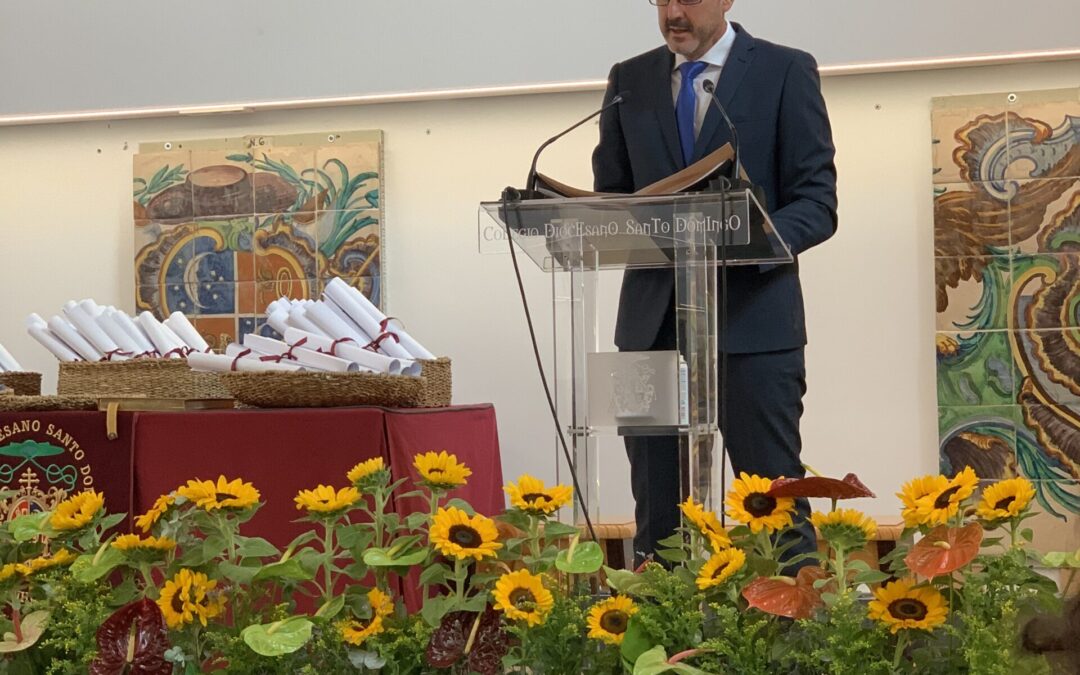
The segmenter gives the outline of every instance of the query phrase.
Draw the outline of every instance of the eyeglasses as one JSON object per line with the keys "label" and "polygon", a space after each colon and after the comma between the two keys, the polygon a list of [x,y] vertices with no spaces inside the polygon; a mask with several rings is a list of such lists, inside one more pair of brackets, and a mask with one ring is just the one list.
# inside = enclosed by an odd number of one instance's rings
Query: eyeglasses
{"label": "eyeglasses", "polygon": [[[670,4],[672,0],[649,0],[650,4],[657,6],[666,6]],[[678,0],[678,4],[683,5],[693,5],[700,4],[702,0]]]}

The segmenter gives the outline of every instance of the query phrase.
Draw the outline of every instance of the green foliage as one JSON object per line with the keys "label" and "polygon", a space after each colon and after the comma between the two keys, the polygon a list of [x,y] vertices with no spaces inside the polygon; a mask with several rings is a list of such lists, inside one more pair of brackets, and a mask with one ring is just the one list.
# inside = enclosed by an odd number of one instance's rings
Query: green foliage
{"label": "green foliage", "polygon": [[768,673],[772,662],[773,646],[780,632],[779,619],[763,613],[740,611],[737,606],[726,604],[715,604],[711,606],[711,614],[706,623],[706,630],[709,636],[700,646],[708,652],[694,662],[706,671],[721,673],[737,673],[749,675]]}
{"label": "green foliage", "polygon": [[839,595],[827,612],[813,619],[798,620],[794,630],[788,632],[785,639],[777,643],[781,650],[778,661],[789,670],[783,672],[818,673],[824,675],[888,675],[892,670],[894,651],[890,645],[889,634],[885,628],[866,619],[866,606],[855,600],[853,592]]}
{"label": "green foliage", "polygon": [[701,597],[692,580],[688,580],[683,576],[669,572],[659,565],[651,564],[641,573],[652,592],[651,597],[640,602],[639,611],[631,620],[631,625],[635,625],[647,635],[653,645],[663,646],[669,655],[697,647],[702,643],[704,618],[701,609]]}
{"label": "green foliage", "polygon": [[32,607],[50,607],[51,618],[45,634],[32,650],[33,660],[43,675],[73,675],[86,673],[88,665],[96,655],[97,648],[95,637],[97,628],[117,608],[109,603],[111,586],[105,581],[84,582],[68,577],[61,583],[51,584],[49,588],[51,594],[48,599],[35,602]]}

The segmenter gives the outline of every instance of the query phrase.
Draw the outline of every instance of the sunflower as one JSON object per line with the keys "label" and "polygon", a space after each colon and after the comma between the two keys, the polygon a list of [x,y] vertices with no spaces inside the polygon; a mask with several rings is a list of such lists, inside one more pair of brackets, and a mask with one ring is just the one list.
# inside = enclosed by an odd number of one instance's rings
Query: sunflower
{"label": "sunflower", "polygon": [[769,479],[756,476],[750,476],[743,472],[728,493],[726,500],[728,516],[746,525],[756,534],[764,529],[771,533],[784,528],[789,527],[793,524],[792,515],[794,511],[794,499],[786,497],[777,498],[767,494],[773,482]]}
{"label": "sunflower", "polygon": [[343,639],[348,643],[355,646],[359,646],[369,637],[382,633],[385,629],[383,623],[383,617],[377,614],[374,618],[367,622],[355,619],[347,620],[340,623],[339,628]]}
{"label": "sunflower", "polygon": [[303,509],[311,513],[327,515],[337,515],[352,508],[360,499],[360,494],[357,488],[352,486],[343,488],[335,492],[332,486],[319,485],[313,490],[301,490],[295,498],[297,510]]}
{"label": "sunflower", "polygon": [[745,552],[737,548],[726,548],[712,555],[701,569],[696,580],[697,587],[702,591],[722,584],[737,572],[745,565],[746,559]]}
{"label": "sunflower", "polygon": [[938,475],[925,475],[911,480],[904,484],[900,492],[895,494],[902,502],[904,506],[902,513],[906,528],[914,528],[926,524],[925,519],[919,512],[919,504],[922,499],[943,489],[949,481],[946,477]]}
{"label": "sunflower", "polygon": [[176,542],[168,537],[150,537],[142,538],[137,535],[131,534],[126,534],[118,537],[112,542],[111,546],[119,550],[130,553],[141,552],[156,554],[170,552],[176,547]]}
{"label": "sunflower", "polygon": [[9,563],[0,567],[0,585],[18,576],[15,576],[20,573],[19,569],[21,565],[17,563]]}
{"label": "sunflower", "polygon": [[368,592],[367,597],[375,616],[382,617],[392,614],[394,610],[394,604],[391,597],[377,588],[374,588]]}
{"label": "sunflower", "polygon": [[694,502],[692,497],[688,497],[685,503],[680,504],[680,508],[687,522],[709,541],[710,545],[714,552],[718,552],[730,546],[731,541],[716,515],[710,511],[705,511],[704,506]]}
{"label": "sunflower", "polygon": [[572,487],[557,485],[547,489],[543,480],[525,474],[521,476],[516,484],[507,484],[503,489],[509,495],[512,506],[522,511],[536,515],[548,515],[569,503],[573,495]]}
{"label": "sunflower", "polygon": [[933,526],[947,524],[950,518],[956,515],[962,502],[973,494],[978,485],[978,478],[974,471],[971,467],[966,467],[951,479],[946,479],[946,483],[933,492],[920,498],[917,502],[917,512],[924,523]]}
{"label": "sunflower", "polygon": [[151,508],[144,515],[140,516],[135,519],[135,525],[145,533],[149,532],[152,527],[165,515],[169,508],[175,504],[176,498],[171,494],[159,496]]}
{"label": "sunflower", "polygon": [[553,606],[554,602],[551,592],[544,587],[541,577],[532,574],[526,569],[502,575],[496,583],[493,595],[496,609],[503,612],[509,620],[524,620],[530,627],[543,623]]}
{"label": "sunflower", "polygon": [[486,557],[494,557],[498,549],[502,548],[502,544],[498,542],[498,532],[492,520],[479,514],[471,517],[465,512],[455,507],[439,508],[434,518],[429,534],[430,540],[436,549],[446,556],[461,560],[472,558],[478,561]]}
{"label": "sunflower", "polygon": [[250,508],[258,503],[261,493],[250,483],[245,482],[240,479],[228,480],[223,476],[219,476],[217,482],[211,481],[189,480],[186,485],[178,488],[177,493],[191,501],[197,506],[207,511],[212,511],[220,509],[239,510]]}
{"label": "sunflower", "polygon": [[852,509],[836,509],[829,513],[814,512],[811,516],[811,523],[819,529],[823,537],[835,548],[854,549],[860,548],[876,537],[877,531],[876,522],[859,511]]}
{"label": "sunflower", "polygon": [[917,629],[932,630],[945,622],[948,611],[946,601],[939,591],[929,586],[915,587],[917,580],[910,578],[890,582],[874,592],[875,598],[869,604],[869,617],[887,625],[893,634],[902,629]]}
{"label": "sunflower", "polygon": [[421,476],[421,482],[434,489],[449,490],[465,484],[467,478],[473,473],[467,466],[459,462],[455,455],[443,451],[439,453],[429,452],[424,454],[416,455],[414,459],[414,466]]}
{"label": "sunflower", "polygon": [[1035,490],[1031,482],[1027,478],[1019,477],[998,482],[988,487],[983,491],[982,498],[976,510],[977,516],[981,519],[990,523],[1019,516],[1024,512],[1035,496]]}
{"label": "sunflower", "polygon": [[198,620],[203,626],[207,626],[207,621],[223,613],[225,600],[223,595],[215,591],[217,581],[208,579],[205,574],[182,568],[173,578],[164,584],[157,602],[170,628],[178,628]]}
{"label": "sunflower", "polygon": [[50,556],[42,556],[28,560],[24,563],[16,565],[16,571],[24,576],[29,576],[38,572],[60,566],[65,566],[69,565],[76,560],[77,556],[66,549],[61,549]]}
{"label": "sunflower", "polygon": [[370,490],[380,486],[385,486],[389,480],[389,473],[382,457],[376,457],[360,463],[353,467],[347,474],[347,479],[360,490]]}
{"label": "sunflower", "polygon": [[104,499],[101,493],[92,490],[76,494],[61,502],[57,505],[50,518],[49,523],[54,530],[67,531],[79,530],[87,526],[102,511],[104,504]]}
{"label": "sunflower", "polygon": [[608,644],[620,645],[628,627],[629,620],[639,610],[632,599],[627,596],[615,596],[596,604],[590,609],[588,618],[589,638],[600,640]]}

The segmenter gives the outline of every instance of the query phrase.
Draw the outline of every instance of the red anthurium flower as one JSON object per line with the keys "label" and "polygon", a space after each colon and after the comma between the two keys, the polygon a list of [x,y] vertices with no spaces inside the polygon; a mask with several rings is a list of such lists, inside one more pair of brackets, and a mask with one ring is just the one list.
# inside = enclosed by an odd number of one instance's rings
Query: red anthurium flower
{"label": "red anthurium flower", "polygon": [[977,556],[983,536],[982,526],[978,523],[971,523],[961,528],[942,526],[936,527],[926,536],[914,545],[906,557],[905,562],[910,570],[924,577],[931,578],[936,576],[949,574],[965,566]]}
{"label": "red anthurium flower", "polygon": [[801,568],[796,577],[765,577],[754,580],[741,593],[751,606],[770,614],[796,619],[809,618],[815,608],[822,603],[820,590],[814,588],[814,582],[818,580],[828,578],[828,572],[814,565]]}
{"label": "red anthurium flower", "polygon": [[88,672],[92,675],[171,675],[174,666],[163,658],[169,646],[165,621],[158,605],[147,597],[124,606],[111,615],[97,630],[98,657],[91,663]]}
{"label": "red anthurium flower", "polygon": [[849,473],[841,480],[817,476],[811,476],[803,478],[783,478],[774,480],[768,493],[771,497],[793,497],[843,499],[870,497],[877,496],[863,484],[854,473]]}
{"label": "red anthurium flower", "polygon": [[488,605],[481,614],[464,611],[458,611],[447,614],[429,640],[426,655],[428,663],[438,668],[450,668],[465,657],[470,671],[486,675],[496,675],[500,672],[502,659],[509,649],[508,635],[503,631],[502,615]]}

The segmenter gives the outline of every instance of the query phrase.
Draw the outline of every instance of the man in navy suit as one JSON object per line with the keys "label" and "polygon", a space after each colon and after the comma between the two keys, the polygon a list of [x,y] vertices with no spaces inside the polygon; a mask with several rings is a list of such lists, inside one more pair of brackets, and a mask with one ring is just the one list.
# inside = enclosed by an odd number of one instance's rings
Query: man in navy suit
{"label": "man in navy suit", "polygon": [[[601,116],[599,143],[592,156],[596,191],[630,193],[681,170],[732,139],[703,84],[708,79],[738,132],[742,166],[751,181],[765,191],[766,207],[777,230],[796,256],[833,235],[837,225],[836,175],[831,131],[815,61],[809,54],[752,37],[743,27],[725,20],[734,0],[650,0],[656,7],[666,45],[613,66],[604,103],[620,92],[628,92],[626,100]],[[721,349],[727,353],[727,426],[723,431],[735,471],[771,477],[802,477],[800,423],[805,385],[804,346],[807,342],[797,259],[793,265],[730,267],[727,277],[728,312],[726,337]],[[640,561],[679,525],[678,439],[674,437],[626,437],[636,511],[635,557]],[[626,271],[618,310],[615,343],[623,351],[675,349],[674,277],[670,268]],[[815,550],[814,530],[806,521],[810,505],[799,499],[793,554]]]}

